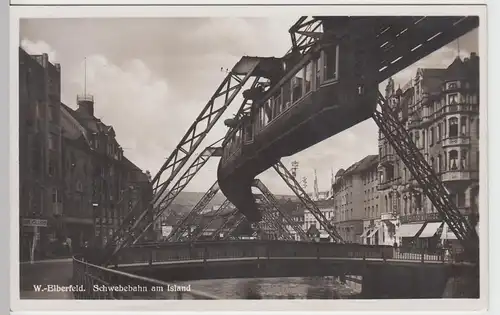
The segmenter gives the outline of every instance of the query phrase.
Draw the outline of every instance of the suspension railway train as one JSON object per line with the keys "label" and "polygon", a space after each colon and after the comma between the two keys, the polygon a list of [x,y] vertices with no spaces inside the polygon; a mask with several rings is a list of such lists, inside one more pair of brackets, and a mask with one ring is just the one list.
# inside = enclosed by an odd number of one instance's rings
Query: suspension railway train
{"label": "suspension railway train", "polygon": [[258,86],[244,92],[243,96],[252,101],[251,111],[238,118],[225,120],[226,125],[234,131],[223,143],[224,152],[218,166],[218,184],[225,196],[252,222],[260,221],[261,217],[251,190],[254,178],[284,157],[292,155],[347,129],[371,117],[376,107],[379,93],[378,84],[391,75],[475,28],[479,25],[477,17],[448,16],[444,17],[323,17],[323,37],[312,45],[306,54],[292,52],[281,58],[265,58],[259,66],[259,75],[270,80],[268,86]]}
{"label": "suspension railway train", "polygon": [[218,183],[225,196],[252,222],[261,221],[261,215],[255,203],[251,189],[252,182],[257,175],[272,166],[282,157],[297,153],[370,117],[375,108],[378,94],[378,83],[370,73],[377,70],[370,62],[366,51],[356,48],[354,40],[335,40],[333,35],[331,40],[323,41],[312,46],[309,52],[298,60],[297,56],[290,54],[282,58],[267,58],[264,63],[269,72],[262,75],[270,79],[270,84],[267,88],[259,87],[244,92],[244,97],[253,101],[252,109],[240,119],[226,120],[226,125],[234,127],[234,131],[223,145],[224,152],[218,167]]}

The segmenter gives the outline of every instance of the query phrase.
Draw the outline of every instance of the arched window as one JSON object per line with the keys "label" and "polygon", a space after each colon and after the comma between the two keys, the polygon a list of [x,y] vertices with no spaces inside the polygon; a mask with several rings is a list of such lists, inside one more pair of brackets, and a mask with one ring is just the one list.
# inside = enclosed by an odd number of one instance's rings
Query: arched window
{"label": "arched window", "polygon": [[458,118],[454,117],[453,117],[449,119],[449,137],[457,137],[458,135]]}
{"label": "arched window", "polygon": [[457,170],[458,168],[458,152],[455,150],[453,150],[449,152],[449,166],[450,170]]}
{"label": "arched window", "polygon": [[468,169],[468,151],[464,149],[461,152],[461,169],[463,170]]}

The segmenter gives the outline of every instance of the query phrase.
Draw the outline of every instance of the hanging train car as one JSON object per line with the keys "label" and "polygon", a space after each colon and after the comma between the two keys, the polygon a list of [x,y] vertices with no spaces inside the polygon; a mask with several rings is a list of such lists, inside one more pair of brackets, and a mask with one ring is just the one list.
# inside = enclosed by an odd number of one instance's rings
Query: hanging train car
{"label": "hanging train car", "polygon": [[250,112],[238,120],[227,120],[226,125],[235,129],[223,145],[225,150],[218,166],[218,181],[220,188],[225,195],[251,223],[262,220],[252,194],[252,182],[257,175],[269,168],[283,157],[292,155],[326,139],[370,117],[376,108],[378,92],[378,83],[375,77],[377,70],[375,64],[370,62],[369,53],[353,38],[332,33],[328,34],[325,29],[324,38],[313,45],[307,54],[298,56],[293,53],[275,61],[282,63],[284,76],[277,82],[272,81],[267,89],[259,88],[245,91],[244,96],[254,101]]}

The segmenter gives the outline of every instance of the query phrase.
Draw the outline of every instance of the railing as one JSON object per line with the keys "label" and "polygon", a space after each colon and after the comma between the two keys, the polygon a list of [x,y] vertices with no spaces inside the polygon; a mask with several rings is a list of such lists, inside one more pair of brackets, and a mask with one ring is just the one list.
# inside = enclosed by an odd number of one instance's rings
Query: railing
{"label": "railing", "polygon": [[187,261],[193,260],[204,261],[215,259],[224,259],[247,258],[265,259],[288,258],[292,257],[325,259],[332,258],[361,259],[376,259],[385,260],[389,259],[402,260],[410,260],[426,262],[436,261],[449,262],[454,260],[456,256],[446,254],[445,250],[436,250],[432,253],[423,250],[404,251],[388,246],[353,244],[318,243],[287,241],[276,241],[272,240],[262,241],[244,241],[218,242],[180,243],[164,245],[137,247],[128,248],[115,257],[112,263],[116,266],[131,264],[147,264],[152,265],[164,262]]}
{"label": "railing", "polygon": [[193,290],[188,286],[180,285],[140,276],[92,264],[85,261],[80,257],[73,257],[73,286],[75,299],[211,299],[219,299],[218,297],[204,292]]}

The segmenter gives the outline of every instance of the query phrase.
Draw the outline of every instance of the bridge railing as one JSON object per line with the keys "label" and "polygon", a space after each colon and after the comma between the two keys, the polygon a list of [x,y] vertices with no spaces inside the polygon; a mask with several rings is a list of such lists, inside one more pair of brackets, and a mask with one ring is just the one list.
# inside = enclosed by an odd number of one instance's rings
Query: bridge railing
{"label": "bridge railing", "polygon": [[140,263],[147,263],[152,264],[160,262],[217,259],[257,258],[262,259],[266,258],[295,257],[309,258],[313,257],[320,258],[344,258],[396,260],[430,262],[443,262],[460,261],[462,253],[458,251],[436,250],[431,253],[427,250],[422,249],[394,248],[390,246],[351,244],[318,243],[287,241],[258,241],[253,240],[249,241],[234,241],[226,242],[220,241],[206,242],[150,244],[140,247],[132,247],[120,253],[113,262],[116,265]]}
{"label": "bridge railing", "polygon": [[201,291],[193,290],[189,286],[177,285],[150,278],[140,276],[96,265],[90,263],[85,261],[80,257],[73,257],[73,285],[75,286],[74,299],[163,299],[202,299],[206,300],[219,299],[218,297]]}

